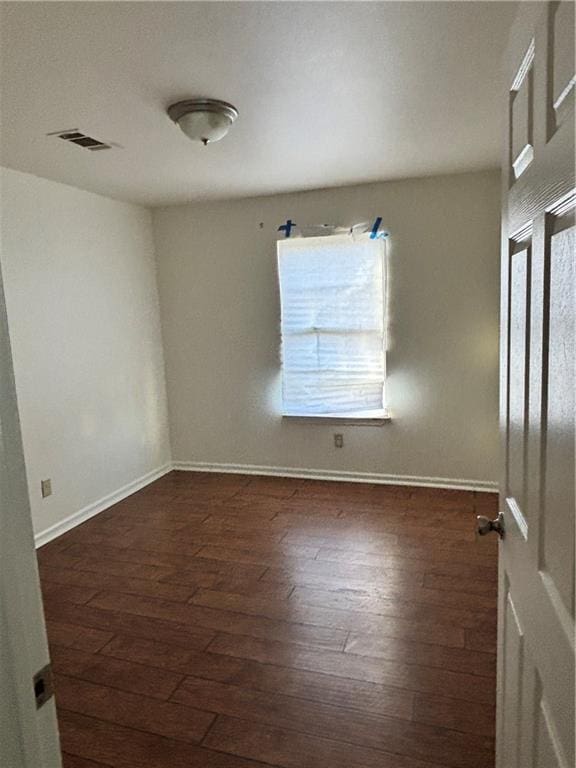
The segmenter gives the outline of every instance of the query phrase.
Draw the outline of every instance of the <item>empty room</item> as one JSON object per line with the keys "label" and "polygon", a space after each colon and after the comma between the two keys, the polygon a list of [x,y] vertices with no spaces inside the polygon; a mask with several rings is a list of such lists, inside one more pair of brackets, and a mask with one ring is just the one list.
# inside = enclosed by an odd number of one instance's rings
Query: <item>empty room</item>
{"label": "empty room", "polygon": [[574,2],[425,1],[0,2],[0,768],[574,768],[575,755],[575,341],[576,335]]}

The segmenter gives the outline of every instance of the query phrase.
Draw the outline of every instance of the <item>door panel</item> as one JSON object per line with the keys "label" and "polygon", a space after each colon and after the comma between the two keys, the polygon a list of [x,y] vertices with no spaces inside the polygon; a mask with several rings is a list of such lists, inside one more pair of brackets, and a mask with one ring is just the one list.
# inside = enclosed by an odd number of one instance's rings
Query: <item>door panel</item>
{"label": "door panel", "polygon": [[554,129],[558,127],[564,120],[570,117],[574,106],[574,78],[573,55],[575,44],[575,4],[567,0],[552,4],[549,16],[549,28],[551,55],[550,98],[554,112]]}
{"label": "door panel", "polygon": [[531,58],[534,50],[530,48],[526,55],[523,66],[519,72],[518,78],[511,91],[511,106],[512,114],[511,121],[512,151],[511,156],[514,178],[518,178],[533,160],[533,78]]}
{"label": "door panel", "polygon": [[546,429],[544,451],[546,482],[544,493],[544,508],[548,511],[543,520],[540,570],[547,575],[570,617],[574,619],[575,555],[575,536],[574,517],[575,501],[574,484],[565,481],[575,473],[574,431],[570,427],[575,411],[574,339],[573,312],[575,301],[575,228],[573,226],[550,236],[549,303],[548,340]]}
{"label": "door panel", "polygon": [[563,2],[521,4],[505,62],[507,91],[505,112],[508,120],[503,158],[501,349],[501,430],[504,447],[500,507],[504,517],[505,536],[501,543],[499,587],[499,667],[497,743],[497,768],[573,768],[575,763],[574,734],[575,708],[575,450],[575,335],[576,313],[574,133],[574,4]]}
{"label": "door panel", "polygon": [[552,768],[557,765],[560,768],[569,768],[563,756],[559,739],[555,731],[550,713],[545,701],[540,696],[536,712],[535,737],[536,741],[535,750],[535,768]]}
{"label": "door panel", "polygon": [[506,616],[503,648],[505,661],[504,674],[504,695],[505,699],[504,714],[504,742],[502,749],[504,764],[510,768],[520,768],[520,747],[521,741],[520,718],[516,716],[516,704],[522,702],[522,690],[524,663],[524,637],[511,596],[508,590],[506,597]]}
{"label": "door panel", "polygon": [[525,249],[511,255],[510,260],[510,324],[509,333],[510,355],[510,382],[508,412],[508,497],[516,504],[518,513],[525,521],[527,516],[524,487],[526,451],[526,407],[529,342],[528,330],[530,294],[529,290],[530,270],[530,249]]}

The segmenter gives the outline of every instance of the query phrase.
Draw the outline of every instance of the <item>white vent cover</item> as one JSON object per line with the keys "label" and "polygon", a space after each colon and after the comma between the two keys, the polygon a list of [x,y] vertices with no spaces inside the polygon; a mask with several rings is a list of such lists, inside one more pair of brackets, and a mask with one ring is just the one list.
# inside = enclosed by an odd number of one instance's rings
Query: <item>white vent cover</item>
{"label": "white vent cover", "polygon": [[76,129],[69,129],[64,131],[59,131],[47,134],[49,136],[55,136],[63,140],[81,147],[90,151],[97,151],[112,148],[112,144],[107,143],[94,138],[80,132]]}

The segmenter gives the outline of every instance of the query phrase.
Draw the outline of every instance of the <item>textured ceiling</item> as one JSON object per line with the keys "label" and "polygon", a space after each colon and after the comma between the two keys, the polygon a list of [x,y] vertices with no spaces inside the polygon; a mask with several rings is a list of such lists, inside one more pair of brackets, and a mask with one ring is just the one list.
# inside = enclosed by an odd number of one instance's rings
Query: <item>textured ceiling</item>
{"label": "textured ceiling", "polygon": [[[500,137],[500,58],[517,4],[502,2],[39,2],[1,2],[1,164],[108,195],[154,206],[191,200],[245,196],[484,168],[498,165]],[[173,101],[192,96],[206,96],[233,102],[241,115],[226,139],[207,148],[190,142],[168,119],[164,109]],[[71,128],[121,146],[93,153],[45,134]]]}

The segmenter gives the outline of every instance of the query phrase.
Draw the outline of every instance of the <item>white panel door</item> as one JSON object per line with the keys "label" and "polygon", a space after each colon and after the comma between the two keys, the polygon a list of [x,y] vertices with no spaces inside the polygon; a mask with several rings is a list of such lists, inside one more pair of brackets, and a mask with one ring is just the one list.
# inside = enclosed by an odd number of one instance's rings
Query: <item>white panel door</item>
{"label": "white panel door", "polygon": [[575,451],[575,315],[574,138],[574,3],[566,0],[550,3],[521,3],[505,61],[507,91],[503,191],[501,339],[501,430],[504,448],[500,503],[505,532],[500,549],[497,768],[575,768]]}
{"label": "white panel door", "polygon": [[[46,671],[38,681],[37,676],[49,662],[24,462],[1,270],[0,271],[0,768],[60,768],[61,760],[54,699],[49,696],[50,676]],[[43,696],[40,688],[41,680],[45,682]]]}

